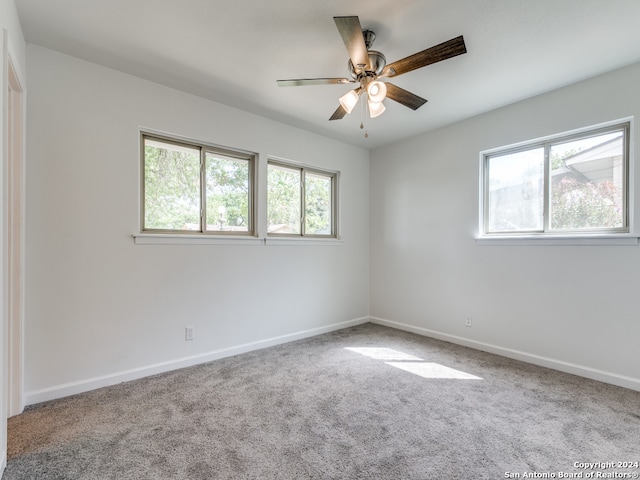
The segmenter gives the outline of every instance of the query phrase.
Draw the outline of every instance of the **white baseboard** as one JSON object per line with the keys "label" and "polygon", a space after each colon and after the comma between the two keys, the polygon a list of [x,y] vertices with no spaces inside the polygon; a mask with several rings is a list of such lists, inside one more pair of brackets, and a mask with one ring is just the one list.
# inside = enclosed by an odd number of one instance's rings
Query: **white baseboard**
{"label": "white baseboard", "polygon": [[375,317],[371,317],[369,322],[437,339],[518,360],[528,363],[549,368],[633,390],[640,391],[640,379],[617,374],[579,365],[544,357],[529,353],[502,347],[461,337],[393,321]]}
{"label": "white baseboard", "polygon": [[[533,364],[635,390],[640,392],[640,379],[616,374],[523,352],[444,333],[376,317],[364,317],[347,321],[244,344],[129,370],[27,392],[24,397],[26,406],[112,385],[207,362],[318,335],[369,322],[461,345]],[[6,464],[6,452],[0,452],[0,467]]]}
{"label": "white baseboard", "polygon": [[290,342],[369,322],[368,316],[360,318],[262,340],[257,341],[169,361],[111,374],[54,386],[25,393],[25,404],[29,405],[64,397],[149,376],[212,361],[260,349]]}

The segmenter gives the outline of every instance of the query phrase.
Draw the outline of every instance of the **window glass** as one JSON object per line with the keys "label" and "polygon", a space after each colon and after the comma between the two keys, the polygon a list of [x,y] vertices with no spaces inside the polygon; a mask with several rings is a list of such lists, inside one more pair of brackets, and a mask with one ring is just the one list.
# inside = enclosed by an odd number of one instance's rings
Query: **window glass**
{"label": "window glass", "polygon": [[621,228],[624,224],[624,204],[623,131],[616,132],[553,145],[550,150],[551,160],[550,204],[551,218],[551,228],[555,230],[572,230],[602,228]]}
{"label": "window glass", "polygon": [[143,168],[142,231],[163,232],[235,234],[245,235],[253,233],[253,181],[252,176],[253,156],[196,144],[143,135]]}
{"label": "window glass", "polygon": [[249,231],[250,223],[250,177],[249,160],[232,158],[226,156],[206,151],[206,214],[207,222],[206,231],[224,231],[245,232]]}
{"label": "window glass", "polygon": [[200,154],[198,149],[176,144],[155,141],[147,139],[144,148],[144,225],[145,229],[168,230],[199,230],[200,226]]}
{"label": "window glass", "polygon": [[544,150],[539,148],[504,155],[491,157],[488,162],[489,182],[489,232],[536,231],[542,230],[544,201],[543,193],[544,167]]}
{"label": "window glass", "polygon": [[305,178],[305,233],[311,235],[330,235],[332,230],[331,225],[332,209],[332,177],[315,173],[306,173]]}
{"label": "window glass", "polygon": [[267,207],[268,215],[268,232],[279,234],[301,234],[301,170],[271,163],[268,166],[268,203]]}
{"label": "window glass", "polygon": [[578,134],[556,136],[548,140],[537,141],[527,146],[494,151],[483,156],[484,191],[483,230],[485,234],[520,234],[524,233],[549,234],[627,233],[629,228],[627,207],[629,195],[628,154],[629,123],[595,129]]}
{"label": "window glass", "polygon": [[[251,154],[180,139],[142,133],[141,138],[142,185],[141,212],[141,232],[231,235],[256,235],[255,181],[256,157]],[[266,210],[267,234],[275,236],[322,237],[337,237],[336,226],[338,173],[281,161],[268,160],[266,182],[267,199]]]}
{"label": "window glass", "polygon": [[336,237],[336,173],[322,171],[315,168],[311,169],[269,160],[267,184],[268,199],[267,210],[269,235],[324,237]]}

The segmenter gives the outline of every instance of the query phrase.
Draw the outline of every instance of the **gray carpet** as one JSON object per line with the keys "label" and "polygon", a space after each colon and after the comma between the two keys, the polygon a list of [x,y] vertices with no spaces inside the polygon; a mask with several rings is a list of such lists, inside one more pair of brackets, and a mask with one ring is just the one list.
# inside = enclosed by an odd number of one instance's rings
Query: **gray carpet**
{"label": "gray carpet", "polygon": [[618,468],[588,470],[574,466],[574,462],[640,461],[640,393],[372,324],[364,325],[29,407],[24,413],[9,420],[9,460],[3,479],[404,479],[501,479],[510,473],[556,473],[618,472],[632,474],[640,469]]}

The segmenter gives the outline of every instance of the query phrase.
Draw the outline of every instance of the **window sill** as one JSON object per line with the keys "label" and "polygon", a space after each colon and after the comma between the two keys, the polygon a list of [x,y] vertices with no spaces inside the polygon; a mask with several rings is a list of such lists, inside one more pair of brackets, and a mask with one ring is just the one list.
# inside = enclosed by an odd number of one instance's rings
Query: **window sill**
{"label": "window sill", "polygon": [[578,236],[527,235],[518,236],[514,235],[504,236],[484,236],[475,238],[476,244],[482,246],[489,245],[494,246],[498,245],[505,246],[585,246],[626,245],[637,246],[639,243],[639,236],[630,234],[618,234],[616,235],[600,235]]}
{"label": "window sill", "polygon": [[264,245],[264,239],[250,236],[225,236],[178,234],[159,234],[141,233],[133,235],[134,243],[138,245]]}
{"label": "window sill", "polygon": [[343,245],[343,240],[335,238],[295,237],[267,237],[265,240],[266,245],[288,246],[295,245],[320,245],[324,246],[329,245]]}
{"label": "window sill", "polygon": [[342,245],[344,241],[334,238],[307,238],[287,237],[273,238],[275,237],[262,238],[245,236],[201,235],[177,234],[160,234],[141,233],[133,235],[135,245],[264,245],[281,246],[304,245],[311,246]]}

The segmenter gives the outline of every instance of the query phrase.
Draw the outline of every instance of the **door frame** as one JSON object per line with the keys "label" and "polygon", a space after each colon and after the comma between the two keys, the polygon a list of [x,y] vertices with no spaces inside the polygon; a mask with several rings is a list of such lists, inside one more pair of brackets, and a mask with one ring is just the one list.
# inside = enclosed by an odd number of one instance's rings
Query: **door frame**
{"label": "door frame", "polygon": [[24,411],[24,340],[25,240],[25,111],[25,90],[19,74],[8,51],[6,77],[7,94],[6,137],[7,142],[6,157],[3,163],[4,182],[3,215],[4,219],[3,232],[5,244],[4,281],[4,290],[7,340],[6,360],[7,362],[6,399],[7,418],[16,415]]}

